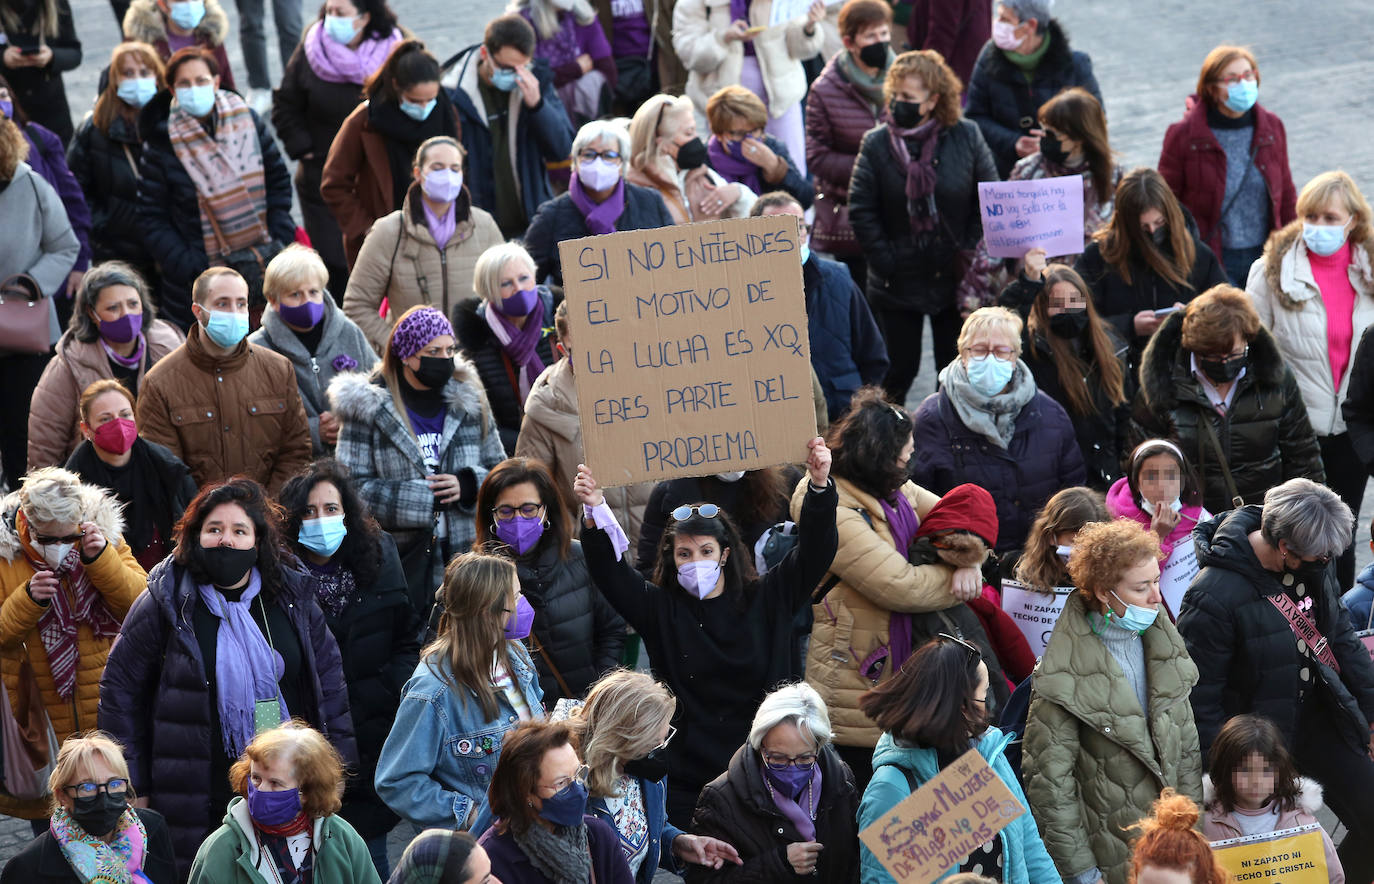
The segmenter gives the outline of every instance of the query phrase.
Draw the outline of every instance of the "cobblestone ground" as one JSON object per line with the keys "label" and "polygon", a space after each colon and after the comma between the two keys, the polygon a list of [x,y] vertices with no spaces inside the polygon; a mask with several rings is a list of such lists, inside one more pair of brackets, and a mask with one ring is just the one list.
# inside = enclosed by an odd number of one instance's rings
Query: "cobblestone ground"
{"label": "cobblestone ground", "polygon": [[[1367,4],[1358,0],[1324,0],[1318,5],[1293,3],[1289,0],[1161,0],[1153,4],[1126,3],[1115,0],[1060,0],[1055,10],[1076,48],[1089,52],[1105,97],[1113,144],[1127,167],[1155,163],[1166,127],[1182,115],[1184,98],[1193,90],[1201,60],[1214,44],[1230,42],[1251,46],[1261,62],[1261,101],[1286,122],[1293,178],[1299,187],[1319,171],[1340,167],[1351,173],[1367,192],[1374,187],[1374,132],[1361,96],[1374,76],[1374,57],[1367,51],[1371,32]],[[441,60],[480,39],[484,23],[504,8],[500,0],[391,0],[401,22],[421,37]],[[120,35],[109,7],[103,0],[71,0],[87,63],[66,78],[69,99],[78,120],[94,99],[99,70]],[[0,816],[0,863],[29,841],[28,823]],[[935,372],[929,352],[907,404],[913,407],[935,388]],[[404,824],[392,833],[391,852],[394,861],[414,832]],[[280,76],[273,23],[266,23],[274,82]],[[235,73],[247,82],[236,38],[230,40],[229,53]],[[1371,558],[1363,543],[1357,543],[1361,567]],[[1374,515],[1374,501],[1366,496],[1364,518]],[[223,0],[230,17],[238,22],[231,0]],[[663,881],[677,880],[662,872]]]}

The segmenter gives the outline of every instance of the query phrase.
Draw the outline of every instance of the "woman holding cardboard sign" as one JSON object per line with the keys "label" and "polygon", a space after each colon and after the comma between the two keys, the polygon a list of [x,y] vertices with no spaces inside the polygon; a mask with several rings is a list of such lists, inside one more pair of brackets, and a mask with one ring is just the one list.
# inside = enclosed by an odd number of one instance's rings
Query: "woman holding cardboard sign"
{"label": "woman holding cardboard sign", "polygon": [[830,477],[831,454],[819,436],[809,443],[808,479],[799,517],[799,542],[779,564],[758,578],[733,522],[713,503],[678,506],[661,542],[653,582],[642,578],[625,555],[628,545],[588,467],[581,464],[574,489],[584,508],[583,552],[594,584],[612,605],[642,637],[656,672],[679,698],[678,735],[669,745],[668,816],[675,825],[687,827],[700,788],[726,768],[732,755],[744,741],[752,717],[766,690],[789,676],[793,657],[793,614],[809,601],[831,564],[837,545],[836,521],[837,493]]}

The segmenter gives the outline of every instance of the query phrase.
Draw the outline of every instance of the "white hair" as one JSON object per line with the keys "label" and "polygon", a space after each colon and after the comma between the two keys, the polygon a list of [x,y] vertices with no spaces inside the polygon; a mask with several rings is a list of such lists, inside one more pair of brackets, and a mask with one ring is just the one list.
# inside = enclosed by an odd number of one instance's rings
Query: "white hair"
{"label": "white hair", "polygon": [[1004,6],[1016,15],[1019,21],[1033,19],[1037,20],[1037,33],[1044,33],[1052,16],[1051,16],[1054,0],[998,0],[998,5]]}
{"label": "white hair", "polygon": [[1294,553],[1300,557],[1339,556],[1352,540],[1354,517],[1348,506],[1330,488],[1299,476],[1271,488],[1264,494],[1261,518],[1261,535],[1275,549],[1281,540],[1286,540]]}
{"label": "white hair", "polygon": [[25,516],[32,523],[79,524],[83,519],[83,514],[80,477],[65,469],[57,467],[47,467],[31,471],[20,480],[19,500]]}
{"label": "white hair", "polygon": [[536,268],[535,262],[523,246],[516,242],[506,242],[489,247],[478,258],[473,271],[473,291],[486,302],[492,303],[501,301],[500,284],[500,277],[508,263],[514,260],[521,260],[533,273]]}
{"label": "white hair", "polygon": [[755,714],[748,739],[751,747],[758,752],[767,733],[780,724],[793,722],[804,735],[808,735],[815,743],[818,750],[832,740],[832,732],[829,714],[823,699],[813,687],[804,681],[782,686],[765,697]]}
{"label": "white hair", "polygon": [[611,139],[617,142],[617,148],[622,157],[622,177],[629,160],[631,150],[629,133],[624,125],[617,122],[601,120],[593,120],[583,125],[578,131],[572,144],[571,155],[574,162],[582,150],[592,143],[603,138]]}

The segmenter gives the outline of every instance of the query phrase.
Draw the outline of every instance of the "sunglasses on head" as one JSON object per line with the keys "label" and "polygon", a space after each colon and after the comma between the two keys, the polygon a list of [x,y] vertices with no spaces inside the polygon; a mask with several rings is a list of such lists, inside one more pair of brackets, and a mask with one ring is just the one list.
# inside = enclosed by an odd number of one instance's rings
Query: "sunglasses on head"
{"label": "sunglasses on head", "polygon": [[940,633],[935,637],[941,641],[946,641],[954,643],[960,646],[970,653],[972,661],[979,661],[983,658],[981,652],[976,646],[964,639],[947,633]]}
{"label": "sunglasses on head", "polygon": [[710,519],[716,518],[720,512],[720,508],[714,504],[707,503],[695,505],[682,505],[672,510],[670,514],[675,521],[682,521],[694,514]]}

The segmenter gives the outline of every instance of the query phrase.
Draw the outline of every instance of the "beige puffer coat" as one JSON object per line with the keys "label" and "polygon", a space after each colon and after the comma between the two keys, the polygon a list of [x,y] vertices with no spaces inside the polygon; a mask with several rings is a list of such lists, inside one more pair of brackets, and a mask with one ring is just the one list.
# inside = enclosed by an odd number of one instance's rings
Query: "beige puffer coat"
{"label": "beige puffer coat", "polygon": [[[468,220],[459,222],[443,250],[438,249],[424,218],[417,184],[412,184],[403,207],[377,220],[366,237],[350,275],[343,301],[344,314],[360,327],[378,353],[383,353],[393,325],[409,309],[418,305],[431,305],[449,317],[451,306],[473,296],[473,273],[477,259],[487,248],[505,241],[491,215],[478,207],[470,207]],[[386,317],[378,315],[384,298],[388,301]],[[468,200],[465,190],[459,201]]]}
{"label": "beige puffer coat", "polygon": [[1365,328],[1374,323],[1374,239],[1351,244],[1348,274],[1356,295],[1352,319],[1353,330],[1346,365],[1339,389],[1334,385],[1327,334],[1327,309],[1311,269],[1308,250],[1302,236],[1302,220],[1295,221],[1270,235],[1262,257],[1252,265],[1246,285],[1261,319],[1273,334],[1282,355],[1294,373],[1314,431],[1319,437],[1346,432],[1346,425],[1340,407],[1347,394],[1354,354]]}
{"label": "beige puffer coat", "polygon": [[[877,499],[842,478],[835,478],[839,499],[837,514],[838,546],[826,582],[832,575],[840,579],[819,604],[813,606],[814,621],[806,664],[806,680],[821,694],[829,710],[835,743],[842,746],[874,748],[882,731],[858,709],[858,696],[891,676],[890,667],[884,665],[876,682],[859,673],[860,664],[875,651],[888,645],[889,612],[931,612],[959,604],[949,590],[953,568],[944,564],[913,566],[894,546],[885,515]],[[939,497],[908,481],[900,489],[919,517],[923,519]],[[809,482],[803,477],[792,495],[791,516],[798,519]]]}
{"label": "beige puffer coat", "polygon": [[1023,774],[1026,794],[1048,852],[1065,880],[1096,867],[1108,884],[1126,884],[1131,834],[1123,829],[1148,815],[1152,803],[1168,785],[1200,803],[1202,771],[1197,731],[1189,697],[1199,675],[1175,626],[1162,616],[1142,635],[1146,663],[1149,713],[1147,718],[1129,681],[1089,622],[1085,593],[1078,591],[1070,595],[1032,679],[1032,698],[1024,737]]}

